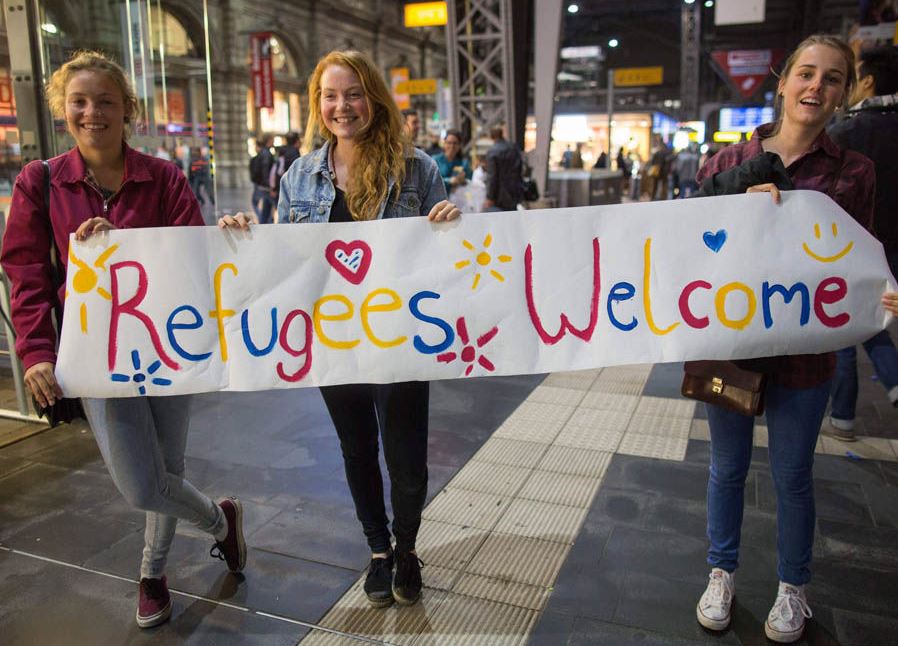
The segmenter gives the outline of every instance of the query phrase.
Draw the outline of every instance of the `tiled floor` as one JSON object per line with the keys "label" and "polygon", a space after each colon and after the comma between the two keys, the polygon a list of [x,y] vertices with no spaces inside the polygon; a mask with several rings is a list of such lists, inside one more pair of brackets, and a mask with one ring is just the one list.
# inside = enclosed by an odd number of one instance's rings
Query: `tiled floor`
{"label": "tiled floor", "polygon": [[[360,587],[368,556],[346,486],[337,441],[317,390],[198,396],[188,451],[191,481],[213,496],[235,493],[245,499],[250,561],[245,578],[228,575],[207,553],[210,540],[190,527],[181,527],[170,557],[169,581],[176,593],[173,620],[161,628],[143,632],[134,626],[135,570],[142,541],[142,519],[115,492],[89,432],[82,427],[56,428],[0,450],[0,644],[186,643],[197,644],[453,644],[597,644],[764,643],[762,623],[775,590],[775,498],[766,466],[766,427],[756,429],[755,463],[749,476],[735,620],[729,631],[714,637],[695,624],[694,605],[707,577],[704,530],[709,432],[702,408],[679,398],[680,366],[661,364],[529,377],[434,382],[431,401],[430,492],[418,543],[426,587],[422,603],[410,608],[370,609]],[[864,364],[860,412],[867,437],[850,445],[822,437],[815,469],[818,512],[814,581],[808,591],[815,614],[804,642],[818,644],[898,644],[898,472],[898,412],[881,404],[885,398]]]}

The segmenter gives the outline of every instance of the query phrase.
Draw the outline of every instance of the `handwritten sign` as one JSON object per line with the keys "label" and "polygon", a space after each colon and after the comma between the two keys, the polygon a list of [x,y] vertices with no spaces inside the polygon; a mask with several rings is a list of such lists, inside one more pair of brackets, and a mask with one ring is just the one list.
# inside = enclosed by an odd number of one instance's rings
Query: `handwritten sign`
{"label": "handwritten sign", "polygon": [[823,193],[788,191],[779,207],[765,194],[463,217],[454,223],[431,224],[424,217],[357,223],[255,226],[249,233],[225,232],[213,227],[121,230],[71,245],[64,327],[56,375],[67,395],[107,397],[269,389],[358,382],[385,382],[548,372],[630,363],[650,363],[702,358],[729,358],[830,351],[864,340],[883,328],[890,318],[878,302],[883,291],[896,288],[880,244]]}

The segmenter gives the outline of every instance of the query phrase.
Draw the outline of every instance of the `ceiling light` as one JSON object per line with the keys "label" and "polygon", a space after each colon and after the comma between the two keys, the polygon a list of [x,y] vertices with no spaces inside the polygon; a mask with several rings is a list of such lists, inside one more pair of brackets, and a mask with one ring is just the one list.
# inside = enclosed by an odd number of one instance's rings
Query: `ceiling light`
{"label": "ceiling light", "polygon": [[55,24],[51,23],[44,23],[40,26],[42,30],[50,34],[54,34],[54,35],[58,33],[58,29]]}
{"label": "ceiling light", "polygon": [[690,5],[694,4],[695,0],[684,0],[684,3],[688,5]]}
{"label": "ceiling light", "polygon": [[580,7],[576,4],[571,3],[573,4],[568,5],[567,10],[569,13],[574,14],[578,12]]}
{"label": "ceiling light", "polygon": [[613,38],[608,41],[608,46],[611,48],[615,48],[619,46],[619,40],[615,38]]}
{"label": "ceiling light", "polygon": [[709,8],[713,7],[714,5],[714,0],[705,0],[704,5],[704,7]]}

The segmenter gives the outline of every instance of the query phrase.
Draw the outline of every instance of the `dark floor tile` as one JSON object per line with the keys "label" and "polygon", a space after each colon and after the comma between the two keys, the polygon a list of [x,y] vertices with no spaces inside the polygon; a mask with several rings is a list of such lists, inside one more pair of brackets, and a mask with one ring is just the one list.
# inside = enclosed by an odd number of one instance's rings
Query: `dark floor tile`
{"label": "dark floor tile", "polygon": [[[842,522],[872,526],[873,520],[865,495],[865,487],[854,482],[838,482],[814,478],[814,493],[817,518]],[[758,504],[760,509],[775,514],[777,509],[777,501],[775,487],[772,477],[768,474],[759,472],[757,476],[758,482]]]}
{"label": "dark floor tile", "polygon": [[573,631],[575,617],[548,611],[544,611],[540,615],[530,634],[528,642],[528,646],[567,646]]}
{"label": "dark floor tile", "polygon": [[247,558],[247,566],[242,576],[230,575],[220,562],[194,555],[171,565],[170,570],[174,575],[173,584],[183,591],[273,614],[315,624],[359,577],[360,572],[249,548]]}
{"label": "dark floor tile", "polygon": [[626,578],[625,569],[609,559],[605,559],[605,548],[612,529],[611,524],[599,525],[595,524],[584,527],[576,539],[558,575],[546,607],[546,611],[571,616],[583,616],[609,620],[612,616]]}
{"label": "dark floor tile", "polygon": [[706,540],[670,533],[664,533],[620,526],[615,526],[607,542],[602,558],[626,569],[628,573],[635,573],[685,581],[704,586],[706,582],[708,569],[706,562],[707,545]]}
{"label": "dark floor tile", "polygon": [[68,424],[47,429],[25,439],[3,447],[0,451],[5,456],[10,457],[27,458],[33,454],[43,451],[62,442],[65,442],[81,434],[81,430],[86,430],[82,425]]}
{"label": "dark floor tile", "polygon": [[892,487],[898,488],[898,462],[879,462],[879,465],[886,483],[887,484]]}
{"label": "dark floor tile", "polygon": [[[614,623],[700,642],[707,642],[710,637],[695,619],[695,605],[705,588],[704,584],[698,585],[681,581],[674,581],[655,575],[631,572],[628,577],[614,616]],[[738,640],[731,633],[723,633],[713,637],[715,643],[738,644]]]}
{"label": "dark floor tile", "polygon": [[707,524],[707,506],[704,501],[700,502],[692,500],[658,496],[651,499],[643,523],[645,528],[654,531],[669,532],[705,540]]}
{"label": "dark floor tile", "polygon": [[605,483],[618,488],[634,489],[643,492],[652,492],[699,501],[705,500],[707,480],[707,471],[699,465],[638,457],[626,456],[615,454],[612,459],[605,476]]}
{"label": "dark floor tile", "polygon": [[869,484],[864,486],[866,497],[876,525],[884,527],[898,528],[898,487],[888,486],[880,486]]}
{"label": "dark floor tile", "polygon": [[[733,607],[733,619],[726,632],[737,638],[739,643],[746,645],[766,646],[773,643],[766,639],[764,625],[775,598],[777,588],[775,584],[766,594],[746,594],[738,589],[738,581]],[[832,613],[829,608],[818,603],[813,598],[809,600],[814,616],[808,620],[802,637],[795,643],[801,645],[828,646],[840,646],[836,635]]]}
{"label": "dark floor tile", "polygon": [[892,570],[898,570],[898,528],[888,527],[871,527],[835,522],[821,519],[818,524],[821,536],[817,546],[822,556],[836,560],[850,561],[866,567],[877,567]]}
{"label": "dark floor tile", "polygon": [[658,494],[642,493],[632,489],[614,487],[616,483],[610,482],[606,479],[595,498],[586,522],[611,523],[617,525],[636,527],[643,527],[655,499],[659,498]]}
{"label": "dark floor tile", "polygon": [[237,465],[208,485],[206,489],[229,493],[245,500],[263,504],[271,504],[275,500],[288,500],[292,503],[313,502],[343,504],[350,499],[341,459],[339,466],[331,464],[317,465],[301,468],[278,468]]}
{"label": "dark floor tile", "polygon": [[813,603],[819,603],[829,607],[888,616],[894,616],[894,611],[898,604],[898,568],[891,568],[887,570],[863,566],[848,561],[825,558],[818,558],[812,565],[813,578],[808,590]]}
{"label": "dark floor tile", "polygon": [[898,646],[898,620],[893,612],[886,616],[880,615],[874,615],[837,609],[833,613],[836,631],[840,643],[844,646],[867,646],[875,644],[879,646]]}
{"label": "dark floor tile", "polygon": [[612,644],[616,646],[687,646],[698,644],[721,641],[717,639],[712,640],[706,639],[695,640],[687,639],[639,628],[635,628],[614,623],[604,622],[586,618],[577,618],[574,624],[568,642],[568,646],[593,646],[597,644]]}
{"label": "dark floor tile", "polygon": [[849,482],[861,484],[874,484],[883,485],[885,481],[879,460],[853,460],[843,456],[823,455],[817,454],[815,458],[813,471],[815,480],[825,480],[835,482]]}
{"label": "dark floor tile", "polygon": [[680,393],[683,376],[683,365],[681,361],[676,363],[656,364],[653,366],[645,385],[642,395],[647,396],[674,398],[682,398]]}
{"label": "dark floor tile", "polygon": [[252,538],[254,547],[286,555],[358,571],[367,565],[371,554],[351,503],[340,507],[309,503],[296,509],[285,510],[257,531]]}
{"label": "dark floor tile", "polygon": [[127,536],[142,532],[143,528],[131,523],[123,523],[78,512],[69,511],[52,515],[39,522],[30,525],[4,539],[5,544],[16,549],[59,560],[69,563],[80,564]]}

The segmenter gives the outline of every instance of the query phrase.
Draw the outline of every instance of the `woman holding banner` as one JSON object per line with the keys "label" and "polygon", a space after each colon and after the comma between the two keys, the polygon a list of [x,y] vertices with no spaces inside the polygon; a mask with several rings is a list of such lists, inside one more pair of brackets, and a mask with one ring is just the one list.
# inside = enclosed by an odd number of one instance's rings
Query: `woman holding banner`
{"label": "woman holding banner", "polygon": [[[24,381],[40,408],[51,406],[64,395],[54,376],[57,342],[53,312],[66,296],[66,285],[54,283],[53,256],[64,273],[69,260],[69,237],[73,232],[78,241],[117,228],[203,225],[199,207],[183,173],[171,162],[140,154],[125,143],[138,109],[138,100],[121,67],[99,52],[81,51],[54,73],[46,90],[53,115],[63,119],[76,144],[72,150],[48,161],[28,163],[16,179],[0,260],[11,282],[12,319],[17,333],[16,350],[25,367]],[[185,449],[190,416],[188,396],[144,396],[113,399],[82,399],[83,407],[111,477],[129,504],[146,512],[145,544],[140,571],[139,597],[136,621],[143,628],[166,622],[173,608],[163,571],[178,519],[186,520],[215,537],[213,554],[224,560],[231,572],[239,572],[245,565],[246,547],[243,538],[241,504],[235,497],[215,503],[185,479]],[[92,265],[101,269],[105,260],[99,259]]]}
{"label": "woman holding banner", "polygon": [[[402,117],[376,65],[367,55],[354,51],[333,51],[319,61],[309,81],[309,116],[305,136],[308,147],[320,135],[327,143],[292,165],[282,180],[278,210],[280,223],[347,222],[426,215],[434,223],[458,218],[460,211],[449,201],[436,162],[414,147],[403,132]],[[321,387],[321,391],[339,437],[348,483],[372,555],[364,588],[370,603],[376,607],[414,604],[420,597],[422,582],[415,544],[427,491],[427,452],[429,385],[426,381],[388,384],[353,384]],[[379,433],[390,478],[395,548],[391,546],[378,453]],[[223,216],[220,227],[248,228],[246,215]]]}
{"label": "woman holding banner", "polygon": [[[778,121],[758,128],[749,142],[729,147],[712,158],[698,173],[702,195],[749,192],[770,192],[775,203],[779,203],[781,189],[817,190],[827,194],[866,228],[872,221],[874,186],[873,162],[858,153],[840,150],[823,130],[835,112],[845,105],[855,83],[854,54],[844,42],[832,36],[813,36],[803,41],[787,60],[778,85]],[[810,580],[815,514],[812,474],[814,452],[829,393],[835,362],[833,353],[774,357],[762,360],[768,378],[765,392],[770,466],[777,494],[777,541],[779,589],[764,626],[767,637],[776,642],[789,643],[799,639],[811,614],[804,588]],[[711,439],[711,458],[708,491],[709,583],[696,608],[700,624],[711,630],[724,630],[730,621],[744,504],[744,487],[752,456],[754,418],[714,405],[707,405]],[[888,293],[881,302],[890,312],[898,314],[898,294]]]}

